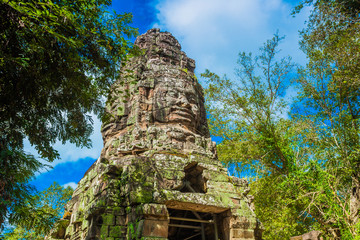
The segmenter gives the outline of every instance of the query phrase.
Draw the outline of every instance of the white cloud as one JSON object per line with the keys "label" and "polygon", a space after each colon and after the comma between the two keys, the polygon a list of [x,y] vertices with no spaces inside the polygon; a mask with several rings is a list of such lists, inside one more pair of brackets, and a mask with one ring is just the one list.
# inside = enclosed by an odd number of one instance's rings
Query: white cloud
{"label": "white cloud", "polygon": [[306,11],[294,18],[290,14],[293,6],[283,0],[183,0],[176,1],[165,0],[161,0],[156,7],[158,11],[158,20],[153,26],[158,27],[162,30],[171,32],[180,42],[185,52],[197,61],[197,72],[201,73],[207,68],[220,74],[232,74],[239,51],[256,52],[260,46],[278,30],[281,35],[288,35],[282,46],[284,53],[294,56],[295,60],[302,63],[305,61],[304,55],[298,49],[298,31],[303,28],[303,24],[308,15]]}
{"label": "white cloud", "polygon": [[67,188],[69,186],[75,190],[77,186],[77,183],[73,182],[68,182],[70,183],[67,183],[63,185],[61,185],[65,188]]}

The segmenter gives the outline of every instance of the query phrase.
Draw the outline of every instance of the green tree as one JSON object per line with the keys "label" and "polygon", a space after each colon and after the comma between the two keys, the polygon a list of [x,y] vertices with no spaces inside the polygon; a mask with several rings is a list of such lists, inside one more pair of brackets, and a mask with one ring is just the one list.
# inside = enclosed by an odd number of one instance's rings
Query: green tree
{"label": "green tree", "polygon": [[252,54],[240,53],[238,63],[239,67],[236,72],[237,80],[230,80],[226,76],[222,78],[208,71],[201,75],[207,79],[208,84],[205,89],[206,105],[209,116],[209,126],[212,135],[223,137],[222,143],[218,145],[219,160],[227,164],[236,164],[240,173],[252,176],[256,179],[251,185],[255,201],[255,212],[265,228],[264,236],[268,239],[285,239],[305,232],[310,229],[312,221],[310,217],[301,217],[301,211],[306,208],[307,199],[301,197],[298,187],[299,181],[297,177],[304,167],[307,153],[307,148],[301,148],[297,143],[303,138],[301,134],[305,125],[288,119],[287,114],[287,104],[283,97],[291,77],[296,69],[289,56],[278,60],[278,45],[283,38],[275,34],[273,38],[265,43],[258,56],[253,57]]}
{"label": "green tree", "polygon": [[20,214],[16,214],[19,219],[16,220],[17,224],[15,228],[5,234],[4,238],[9,240],[28,239],[44,239],[45,235],[49,232],[59,218],[61,218],[64,213],[64,206],[71,198],[73,191],[71,187],[64,188],[57,183],[55,181],[50,187],[41,192],[36,193],[26,200],[26,204],[18,207],[19,209],[15,210]]}
{"label": "green tree", "polygon": [[[312,119],[311,130],[317,133],[316,137],[310,143],[317,147],[312,150],[316,155],[316,159],[323,161],[326,172],[334,181],[328,181],[332,186],[335,202],[341,207],[338,215],[323,213],[332,216],[331,220],[338,229],[338,234],[347,239],[353,239],[359,235],[360,195],[360,133],[359,129],[360,107],[359,103],[360,97],[360,59],[359,55],[360,43],[359,39],[360,35],[360,1],[348,0],[319,0],[315,1],[305,1],[295,10],[300,10],[304,4],[312,5],[313,9],[310,16],[307,27],[301,34],[302,38],[301,45],[303,51],[307,54],[309,62],[301,77],[298,81],[301,87],[301,100],[309,110],[305,117]],[[304,117],[300,115],[298,119]]]}
{"label": "green tree", "polygon": [[327,58],[321,58],[322,65],[309,63],[306,69],[301,72],[301,76],[297,81],[300,86],[300,93],[299,97],[300,109],[293,107],[294,114],[293,115],[294,121],[307,121],[307,132],[308,137],[302,140],[303,144],[312,154],[308,156],[308,161],[313,163],[314,167],[311,170],[315,184],[311,189],[311,201],[306,209],[307,213],[311,215],[318,223],[320,229],[335,237],[341,237],[341,239],[354,239],[358,234],[357,223],[359,206],[354,197],[358,191],[356,184],[359,178],[358,158],[359,154],[359,143],[358,117],[355,118],[351,111],[357,109],[359,102],[355,96],[347,95],[352,100],[344,102],[341,97],[341,89],[330,72],[332,71]]}
{"label": "green tree", "polygon": [[[286,103],[281,97],[286,89],[286,81],[294,66],[290,58],[284,58],[277,62],[275,56],[278,51],[277,47],[282,38],[276,34],[271,40],[268,40],[260,50],[261,54],[253,58],[252,54],[240,53],[238,63],[239,67],[236,73],[238,80],[237,82],[230,80],[225,76],[221,78],[215,74],[207,70],[202,76],[206,78],[209,84],[205,90],[207,105],[207,109],[210,115],[209,124],[211,131],[214,136],[220,136],[224,139],[219,148],[222,153],[227,152],[219,157],[224,162],[228,162],[233,160],[235,155],[238,160],[238,162],[254,169],[254,166],[261,166],[265,165],[271,172],[282,173],[287,173],[291,167],[286,159],[287,157],[282,151],[282,147],[286,147],[278,123],[285,120],[278,117],[285,111]],[[236,146],[232,145],[236,142]]]}
{"label": "green tree", "polygon": [[132,46],[126,39],[138,33],[128,25],[131,21],[131,14],[120,14],[107,12],[106,8],[111,4],[111,0],[78,1],[66,0],[62,1],[46,0],[1,0],[0,5],[1,20],[0,25],[0,135],[0,227],[9,213],[15,214],[14,206],[21,205],[28,196],[29,189],[28,180],[42,165],[30,155],[23,152],[23,142],[26,137],[38,152],[41,158],[51,161],[59,157],[57,151],[51,146],[58,140],[62,142],[70,141],[78,146],[87,147],[91,145],[89,137],[92,131],[92,120],[88,113],[93,112],[101,117],[103,111],[102,96],[107,93],[112,83],[119,73],[120,64],[123,63]]}
{"label": "green tree", "polygon": [[[205,90],[211,135],[223,137],[223,141],[218,145],[219,159],[226,164],[236,164],[240,174],[245,174],[251,177],[251,192],[255,198],[255,211],[265,228],[264,239],[286,239],[292,236],[303,234],[311,230],[320,230],[327,235],[344,239],[353,239],[360,233],[357,224],[352,218],[351,202],[354,174],[358,174],[354,167],[359,155],[359,149],[357,122],[353,120],[348,102],[341,100],[341,89],[337,87],[329,71],[333,66],[326,58],[322,58],[322,65],[309,63],[306,69],[302,69],[293,82],[298,84],[300,94],[289,110],[283,96],[295,67],[287,57],[276,61],[277,46],[282,38],[276,35],[260,49],[261,54],[253,58],[251,54],[239,53],[237,81],[233,81],[225,77],[221,78],[208,70],[202,75],[209,81]],[[358,102],[356,98],[350,101],[353,105],[353,109],[358,109]]]}

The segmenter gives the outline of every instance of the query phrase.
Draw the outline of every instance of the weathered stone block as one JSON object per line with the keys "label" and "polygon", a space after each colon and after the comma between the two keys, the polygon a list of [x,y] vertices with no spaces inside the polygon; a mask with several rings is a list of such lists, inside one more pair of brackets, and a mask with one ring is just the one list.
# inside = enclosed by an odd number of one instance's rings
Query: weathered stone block
{"label": "weathered stone block", "polygon": [[116,214],[117,216],[120,215],[126,215],[126,212],[124,207],[115,207],[112,209],[115,216]]}
{"label": "weathered stone block", "polygon": [[246,179],[243,179],[235,177],[231,177],[231,179],[232,183],[236,186],[243,187],[247,187],[248,185],[248,183]]}
{"label": "weathered stone block", "polygon": [[100,235],[102,239],[104,239],[109,236],[109,226],[107,225],[102,225],[100,229]]}
{"label": "weathered stone block", "polygon": [[229,182],[215,182],[211,180],[210,182],[210,179],[207,183],[207,186],[209,190],[214,190],[229,193],[237,193],[237,192],[233,184]]}
{"label": "weathered stone block", "polygon": [[141,213],[146,216],[148,217],[152,216],[161,217],[168,217],[168,211],[166,205],[158,204],[144,204],[141,208],[142,212]]}
{"label": "weathered stone block", "polygon": [[120,237],[125,236],[126,232],[126,227],[122,226],[110,226],[109,229],[109,236],[112,237]]}
{"label": "weathered stone block", "polygon": [[116,225],[126,225],[128,222],[128,217],[126,216],[116,216]]}
{"label": "weathered stone block", "polygon": [[153,199],[153,190],[151,189],[142,188],[138,188],[138,189],[131,191],[129,196],[130,202],[134,204],[139,203],[151,203]]}
{"label": "weathered stone block", "polygon": [[105,225],[115,225],[115,216],[112,214],[103,214],[102,216],[104,226]]}
{"label": "weathered stone block", "polygon": [[249,230],[239,229],[235,229],[231,230],[233,231],[233,238],[250,239],[254,239],[254,232]]}
{"label": "weathered stone block", "polygon": [[142,235],[145,237],[161,237],[166,238],[168,235],[168,220],[150,220],[146,219],[144,222],[144,226]]}
{"label": "weathered stone block", "polygon": [[219,171],[216,171],[204,169],[203,174],[204,177],[208,179],[211,179],[211,181],[216,182],[230,182],[230,180],[231,178],[226,174],[219,173]]}

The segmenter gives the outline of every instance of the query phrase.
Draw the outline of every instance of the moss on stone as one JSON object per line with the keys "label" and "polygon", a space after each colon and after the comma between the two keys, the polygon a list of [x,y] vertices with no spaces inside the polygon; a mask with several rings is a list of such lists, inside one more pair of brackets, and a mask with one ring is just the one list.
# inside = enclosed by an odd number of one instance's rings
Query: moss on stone
{"label": "moss on stone", "polygon": [[112,143],[112,146],[115,148],[119,147],[120,143],[121,142],[117,139],[118,140],[114,140]]}
{"label": "moss on stone", "polygon": [[127,125],[133,125],[135,123],[136,117],[134,116],[129,116],[127,120]]}
{"label": "moss on stone", "polygon": [[125,212],[129,214],[130,213],[132,208],[129,206],[128,207],[127,206],[125,210],[127,211]]}
{"label": "moss on stone", "polygon": [[125,209],[122,207],[113,207],[112,209],[114,214],[117,215],[125,215]]}
{"label": "moss on stone", "polygon": [[106,239],[107,236],[108,238],[109,232],[109,226],[105,225],[102,225],[100,229],[100,233],[101,239]]}
{"label": "moss on stone", "polygon": [[214,182],[231,182],[231,178],[227,175],[222,173],[219,173],[219,171],[213,171],[205,169],[203,174],[205,178],[209,179]]}
{"label": "moss on stone", "polygon": [[104,226],[105,225],[115,225],[115,216],[111,214],[103,214],[102,216]]}
{"label": "moss on stone", "polygon": [[229,193],[237,193],[237,192],[234,185],[232,183],[228,182],[222,182],[208,181],[208,190],[213,189],[217,191]]}
{"label": "moss on stone", "polygon": [[188,73],[188,69],[187,68],[183,68],[180,70],[187,74]]}
{"label": "moss on stone", "polygon": [[221,202],[224,206],[228,206],[229,207],[234,205],[234,204],[231,199],[229,195],[227,194],[222,193],[217,196]]}
{"label": "moss on stone", "polygon": [[103,199],[99,199],[96,203],[96,207],[99,207],[97,208],[101,207],[106,206],[106,201]]}
{"label": "moss on stone", "polygon": [[185,173],[183,171],[179,171],[170,169],[171,170],[164,169],[161,173],[162,177],[168,179],[172,180],[175,179],[181,179],[185,177]]}
{"label": "moss on stone", "polygon": [[84,229],[88,228],[89,224],[89,221],[87,220],[83,220],[82,223],[82,229]]}
{"label": "moss on stone", "polygon": [[240,216],[241,213],[243,217],[244,216],[248,218],[254,218],[255,220],[255,215],[253,211],[249,208],[248,204],[243,200],[241,200],[240,203],[241,208],[237,211]]}
{"label": "moss on stone", "polygon": [[117,115],[119,116],[123,116],[125,113],[125,109],[122,105],[122,107],[119,106],[117,109]]}
{"label": "moss on stone", "polygon": [[153,197],[153,190],[141,189],[136,190],[138,191],[132,191],[130,194],[130,196],[131,202],[136,203],[150,203],[152,201]]}
{"label": "moss on stone", "polygon": [[125,232],[125,227],[121,226],[111,226],[109,232],[109,236],[112,237],[122,237],[124,232]]}

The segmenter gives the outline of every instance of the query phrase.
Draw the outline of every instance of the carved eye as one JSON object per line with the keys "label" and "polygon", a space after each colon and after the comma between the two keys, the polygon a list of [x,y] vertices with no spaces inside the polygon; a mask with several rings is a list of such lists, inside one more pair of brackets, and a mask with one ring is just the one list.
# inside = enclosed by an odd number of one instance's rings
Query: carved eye
{"label": "carved eye", "polygon": [[188,101],[192,103],[196,103],[196,97],[192,94],[188,94],[187,97]]}

